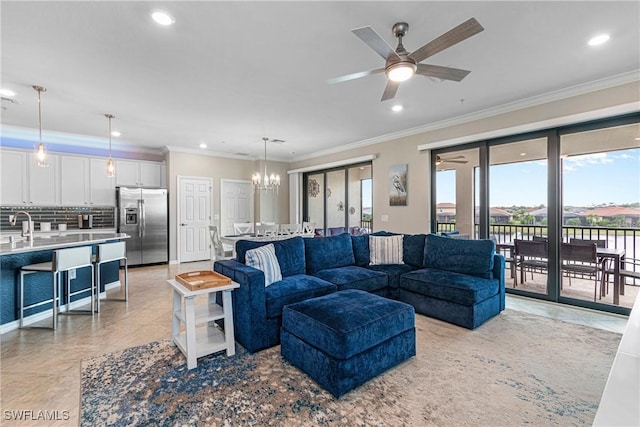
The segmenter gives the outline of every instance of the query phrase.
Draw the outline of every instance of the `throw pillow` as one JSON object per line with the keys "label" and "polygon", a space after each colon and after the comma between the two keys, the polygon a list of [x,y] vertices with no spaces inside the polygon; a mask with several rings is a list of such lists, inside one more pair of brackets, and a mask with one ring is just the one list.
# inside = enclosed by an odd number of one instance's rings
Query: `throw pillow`
{"label": "throw pillow", "polygon": [[403,235],[381,236],[370,236],[369,235],[370,265],[391,264],[403,264]]}
{"label": "throw pillow", "polygon": [[273,244],[269,244],[255,249],[250,250],[246,252],[246,265],[260,270],[264,272],[265,280],[265,287],[275,282],[282,280],[282,276],[279,263],[275,253],[275,248]]}

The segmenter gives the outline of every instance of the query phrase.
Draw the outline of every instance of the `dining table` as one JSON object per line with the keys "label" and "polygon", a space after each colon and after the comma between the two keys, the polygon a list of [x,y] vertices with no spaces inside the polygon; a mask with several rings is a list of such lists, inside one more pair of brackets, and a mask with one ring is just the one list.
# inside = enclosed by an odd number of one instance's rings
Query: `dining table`
{"label": "dining table", "polygon": [[235,247],[237,242],[241,240],[260,241],[272,241],[283,240],[299,236],[302,237],[314,237],[314,233],[288,233],[278,232],[278,233],[266,235],[262,234],[252,233],[245,233],[230,235],[225,235],[220,237],[221,241],[232,246],[233,248],[233,256],[236,257],[236,251]]}
{"label": "dining table", "polygon": [[[619,305],[620,299],[620,295],[624,295],[624,279],[620,274],[620,270],[624,268],[626,252],[624,248],[596,247],[596,253],[599,259],[606,258],[613,260],[614,282],[613,305]],[[508,253],[508,258],[512,259],[511,266],[512,274],[515,274],[515,265],[516,261],[514,257],[515,245],[513,242],[501,242],[496,244],[496,251],[504,251]]]}

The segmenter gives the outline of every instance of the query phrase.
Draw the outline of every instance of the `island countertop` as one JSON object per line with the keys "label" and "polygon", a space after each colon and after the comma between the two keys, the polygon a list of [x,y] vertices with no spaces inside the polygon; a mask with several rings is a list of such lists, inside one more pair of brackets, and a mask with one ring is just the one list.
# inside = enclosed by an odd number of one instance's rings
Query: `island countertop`
{"label": "island countertop", "polygon": [[125,233],[101,232],[67,233],[61,231],[60,233],[47,235],[36,235],[36,238],[32,241],[21,240],[13,243],[4,243],[0,244],[0,256],[4,255],[8,255],[46,250],[52,250],[77,246],[103,243],[112,240],[119,240],[131,237]]}

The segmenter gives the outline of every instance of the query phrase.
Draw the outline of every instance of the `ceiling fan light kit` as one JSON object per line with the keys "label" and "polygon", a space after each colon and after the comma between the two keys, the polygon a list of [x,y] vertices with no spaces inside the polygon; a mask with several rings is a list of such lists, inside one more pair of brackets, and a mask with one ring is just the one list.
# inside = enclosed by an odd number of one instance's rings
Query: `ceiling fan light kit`
{"label": "ceiling fan light kit", "polygon": [[453,68],[419,63],[422,61],[484,30],[475,18],[471,18],[410,53],[405,50],[402,40],[408,31],[409,25],[405,22],[399,22],[393,25],[392,30],[394,36],[398,38],[398,45],[394,51],[381,36],[369,26],[352,30],[353,33],[374,50],[385,60],[385,67],[351,74],[331,79],[328,83],[337,83],[364,77],[384,71],[388,80],[381,101],[388,100],[394,98],[400,83],[409,79],[415,74],[458,82],[466,77],[471,71]]}

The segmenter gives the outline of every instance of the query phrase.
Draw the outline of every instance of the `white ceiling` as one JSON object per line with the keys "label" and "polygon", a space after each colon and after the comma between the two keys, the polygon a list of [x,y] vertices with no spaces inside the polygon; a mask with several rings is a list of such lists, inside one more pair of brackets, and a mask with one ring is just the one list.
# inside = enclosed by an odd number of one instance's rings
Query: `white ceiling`
{"label": "white ceiling", "polygon": [[[37,95],[30,85],[39,84],[49,89],[42,96],[44,136],[56,133],[73,134],[99,145],[107,143],[107,113],[114,114],[113,128],[122,132],[118,145],[132,145],[159,150],[166,146],[197,150],[203,141],[213,153],[247,153],[253,158],[262,156],[262,136],[286,140],[285,144],[269,146],[269,157],[289,161],[308,157],[312,154],[499,107],[512,102],[595,82],[636,79],[640,65],[640,1],[492,2],[203,2],[39,2],[1,1],[2,87],[16,90],[15,104],[3,101],[2,122],[4,129],[37,128]],[[384,66],[382,59],[350,31],[370,24],[395,49],[396,43],[390,29],[395,22],[406,21],[411,26],[403,44],[410,52],[471,17],[475,17],[486,30],[424,61],[428,63],[472,70],[470,76],[458,83],[417,76],[402,84],[394,101],[379,102],[386,81],[383,74],[329,86],[329,78]],[[150,20],[150,12],[162,8],[176,17],[173,27],[161,27]],[[602,31],[612,35],[608,44],[595,48],[587,46],[588,39]],[[395,102],[405,106],[401,114],[390,111]]]}

